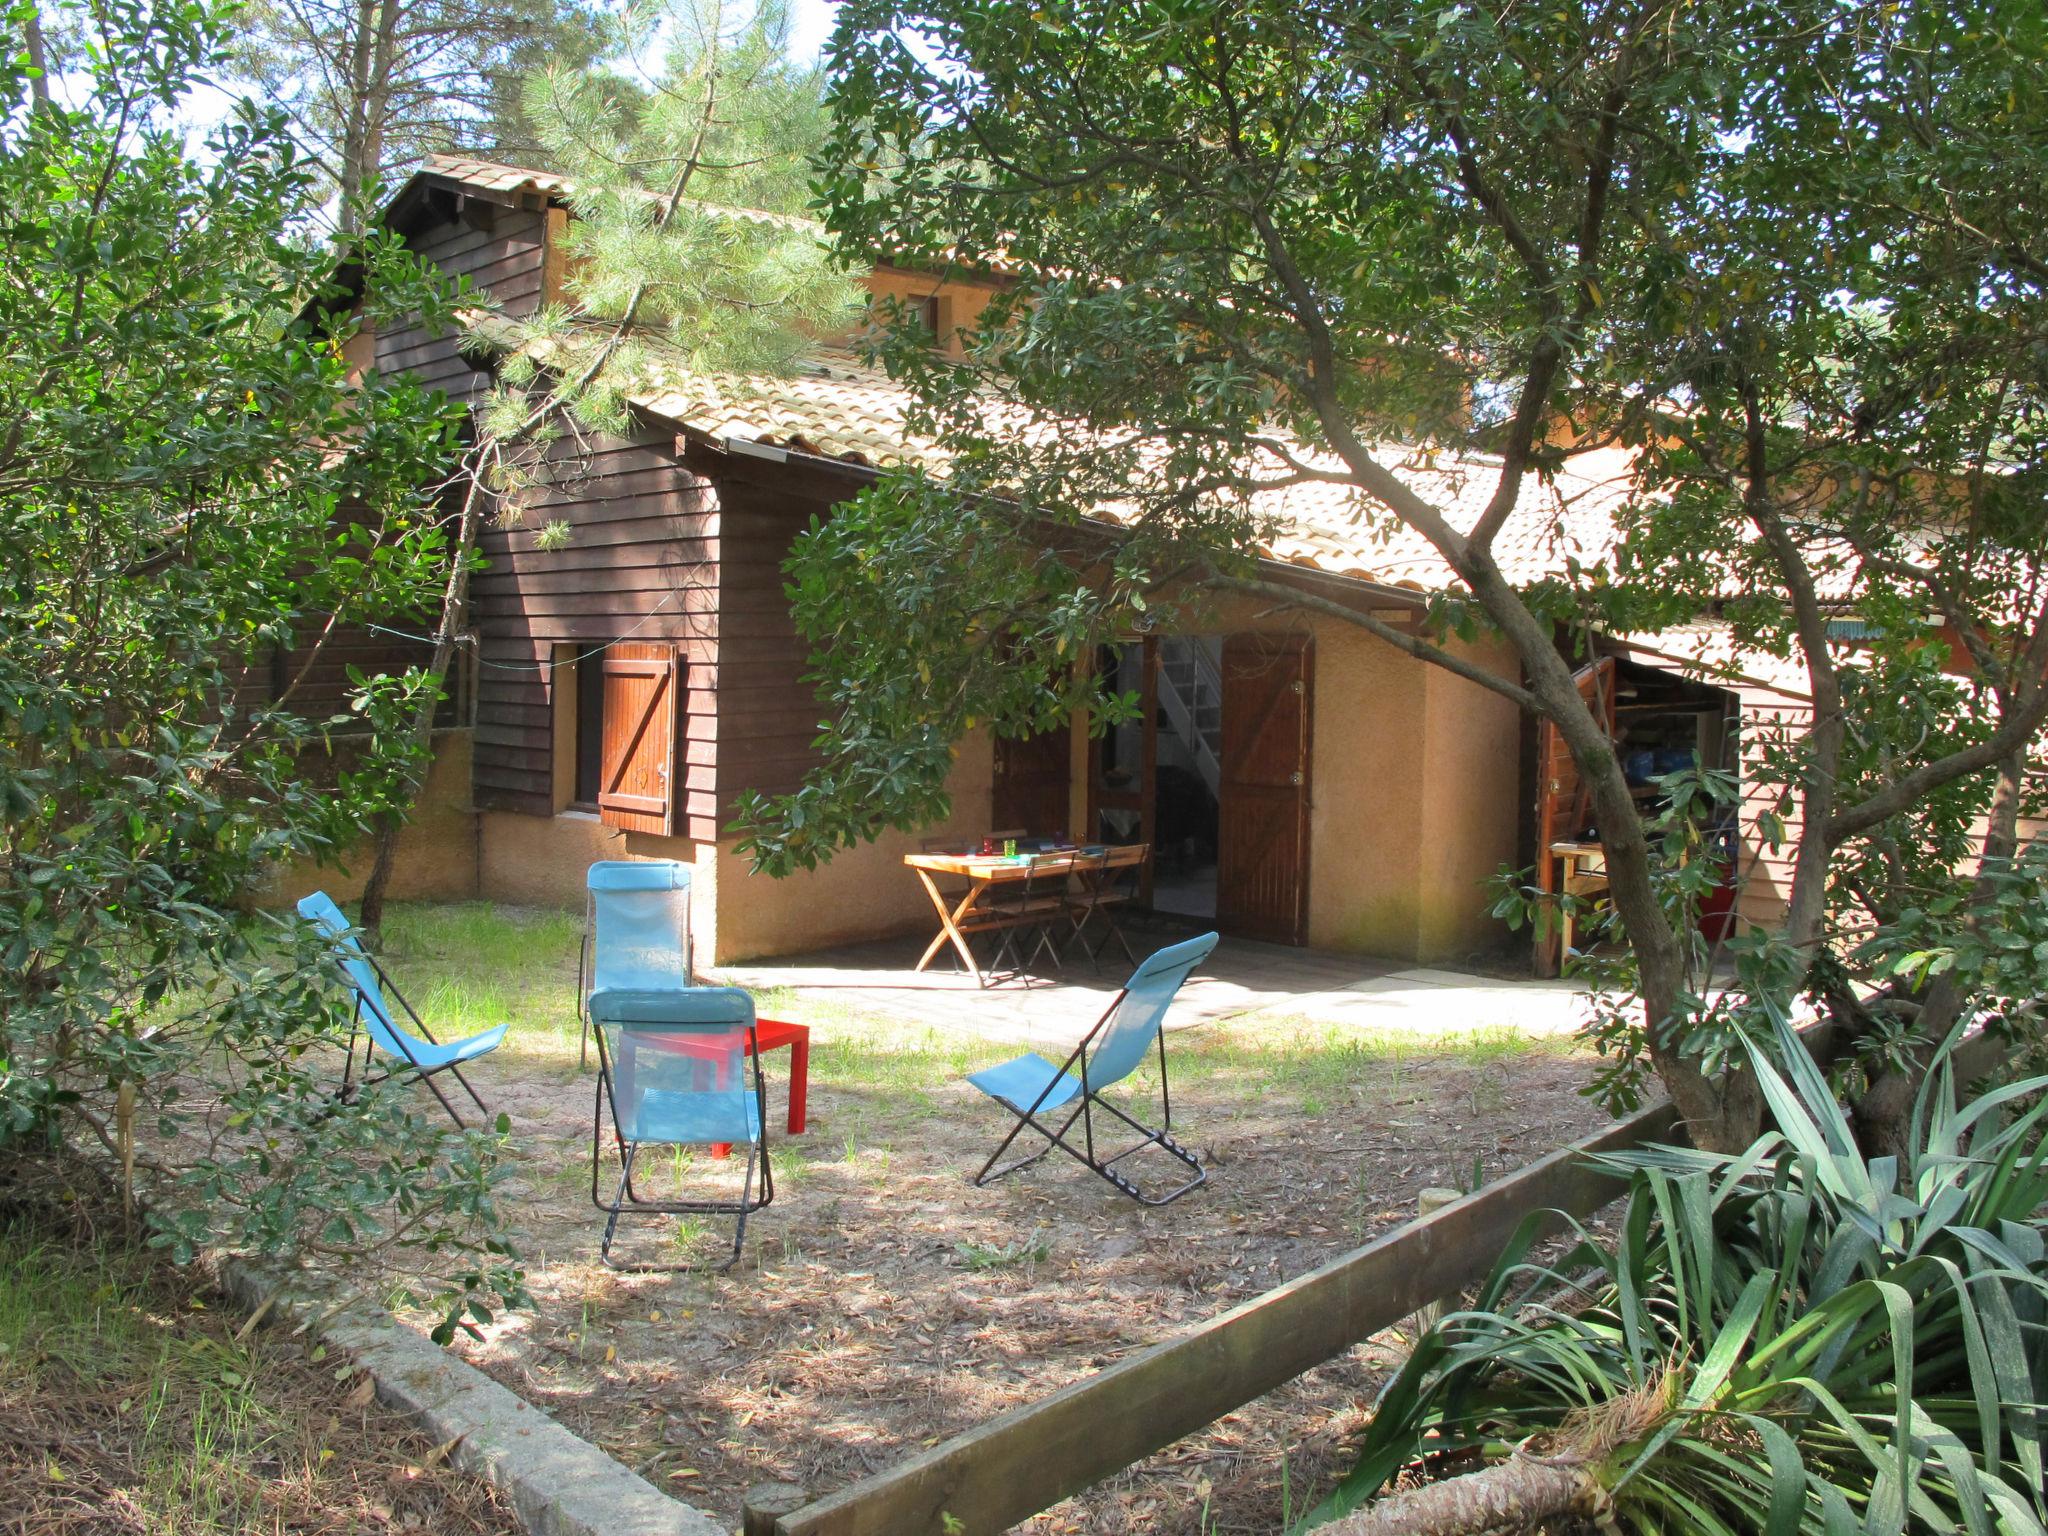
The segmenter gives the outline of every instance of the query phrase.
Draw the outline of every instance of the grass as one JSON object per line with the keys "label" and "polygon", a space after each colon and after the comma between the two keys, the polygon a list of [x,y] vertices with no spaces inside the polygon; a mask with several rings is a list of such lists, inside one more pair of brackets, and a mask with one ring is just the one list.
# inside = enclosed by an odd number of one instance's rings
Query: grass
{"label": "grass", "polygon": [[1023,1265],[1034,1265],[1045,1262],[1051,1255],[1051,1240],[1035,1232],[1030,1236],[1007,1244],[995,1245],[969,1241],[957,1243],[955,1249],[965,1267],[971,1271],[987,1271]]}
{"label": "grass", "polygon": [[[1275,1099],[1312,1118],[1341,1113],[1367,1097],[1392,1104],[1404,1100],[1410,1068],[1421,1063],[1469,1071],[1464,1107],[1473,1115],[1495,1112],[1503,1102],[1505,1074],[1520,1060],[1572,1050],[1569,1038],[1530,1035],[1499,1027],[1438,1032],[1375,1031],[1298,1016],[1264,1014],[1173,1033],[1169,1046],[1175,1080],[1194,1086],[1226,1086],[1239,1098]],[[569,913],[466,903],[393,906],[387,918],[386,961],[398,982],[436,1031],[459,1036],[511,1019],[515,1025],[503,1049],[523,1061],[572,1073],[578,1064],[577,960],[582,920]],[[814,1026],[812,1077],[868,1101],[847,1126],[846,1164],[875,1159],[886,1169],[887,1131],[913,1125],[942,1108],[941,1095],[972,1072],[1013,1055],[1016,1047],[860,1011],[779,987],[756,994],[761,1016],[797,1018]],[[1150,1066],[1135,1078],[1137,1088],[1150,1088]]]}
{"label": "grass", "polygon": [[330,1362],[317,1363],[285,1336],[236,1329],[228,1306],[132,1243],[17,1210],[0,1218],[0,1456],[6,1511],[25,1530],[117,1529],[165,1536],[362,1530],[405,1518],[405,1528],[428,1532],[484,1532],[511,1528],[480,1488],[441,1466],[417,1437],[400,1437],[394,1420]]}

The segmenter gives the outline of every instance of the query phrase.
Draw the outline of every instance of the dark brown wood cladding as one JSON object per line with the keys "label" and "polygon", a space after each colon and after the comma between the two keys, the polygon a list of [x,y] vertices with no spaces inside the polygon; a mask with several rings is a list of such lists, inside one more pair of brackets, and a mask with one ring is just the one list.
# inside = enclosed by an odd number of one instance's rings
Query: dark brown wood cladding
{"label": "dark brown wood cladding", "polygon": [[[472,623],[480,638],[481,675],[475,752],[476,800],[480,806],[538,814],[553,812],[554,657],[558,646],[575,656],[614,640],[673,643],[682,662],[681,725],[674,772],[681,787],[675,831],[696,838],[714,837],[718,823],[715,789],[716,731],[711,724],[721,626],[716,575],[720,534],[718,502],[709,484],[676,463],[671,430],[648,430],[623,439],[566,432],[551,451],[547,484],[514,522],[487,528],[479,542],[487,565],[472,580]],[[543,529],[565,523],[566,541],[542,548]]]}
{"label": "dark brown wood cladding", "polygon": [[722,481],[719,674],[715,683],[724,702],[717,719],[718,797],[726,814],[737,797],[750,789],[771,795],[794,791],[817,760],[813,745],[824,713],[811,684],[805,681],[809,651],[789,612],[781,566],[795,537],[815,518],[829,516],[829,502],[786,494],[754,481]]}
{"label": "dark brown wood cladding", "polygon": [[[503,312],[515,316],[533,313],[541,301],[542,217],[538,212],[503,209],[486,229],[452,214],[450,218],[413,234],[408,242],[417,253],[451,275],[467,276],[475,289],[487,293]],[[462,354],[455,332],[434,332],[416,324],[382,330],[376,337],[375,364],[383,372],[411,372],[425,385],[444,390],[453,398],[467,398],[479,391],[487,375]]]}

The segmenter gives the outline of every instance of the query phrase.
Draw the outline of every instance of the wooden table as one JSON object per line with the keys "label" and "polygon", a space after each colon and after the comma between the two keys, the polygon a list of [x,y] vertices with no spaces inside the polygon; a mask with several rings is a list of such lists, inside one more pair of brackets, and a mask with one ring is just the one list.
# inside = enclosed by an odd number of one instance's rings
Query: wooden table
{"label": "wooden table", "polygon": [[[984,987],[988,984],[965,936],[1019,925],[1020,919],[982,907],[983,898],[991,888],[1030,879],[1036,867],[1042,874],[1047,858],[1063,859],[1070,870],[1091,863],[1095,853],[1108,855],[1098,868],[1106,871],[1141,863],[1149,852],[1147,845],[1139,844],[1020,854],[1014,857],[937,853],[905,854],[904,864],[916,873],[939,918],[940,929],[914,968],[921,973],[950,941],[967,971]],[[939,889],[936,876],[951,876],[968,881],[967,891],[953,902]]]}
{"label": "wooden table", "polygon": [[[1560,862],[1558,893],[1567,897],[1595,896],[1608,890],[1604,847],[1597,841],[1566,840],[1551,843],[1549,851]],[[1574,952],[1575,924],[1572,905],[1567,901],[1561,905],[1561,941],[1560,964]]]}

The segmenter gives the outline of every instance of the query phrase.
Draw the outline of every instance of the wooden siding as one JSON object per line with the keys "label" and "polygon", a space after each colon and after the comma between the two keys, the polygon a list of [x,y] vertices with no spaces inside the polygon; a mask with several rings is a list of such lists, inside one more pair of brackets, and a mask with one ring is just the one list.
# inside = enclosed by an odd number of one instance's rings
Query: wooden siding
{"label": "wooden siding", "polygon": [[723,510],[719,581],[720,620],[718,686],[724,700],[716,721],[719,745],[717,787],[721,817],[729,819],[732,803],[749,789],[772,795],[795,791],[818,758],[813,746],[824,713],[811,684],[806,682],[809,648],[797,631],[785,597],[782,564],[794,539],[813,519],[829,516],[829,502],[782,492],[750,480],[721,481]]}
{"label": "wooden siding", "polygon": [[[467,276],[475,289],[486,292],[507,315],[528,315],[539,307],[542,286],[543,218],[539,212],[498,208],[487,228],[456,213],[452,197],[428,203],[429,210],[445,210],[445,218],[410,232],[407,243],[419,255],[451,275]],[[462,354],[455,331],[435,333],[416,323],[380,332],[375,339],[374,365],[383,372],[412,372],[423,385],[444,390],[451,398],[466,399],[479,392],[487,375]]]}
{"label": "wooden siding", "polygon": [[[1763,781],[1764,763],[1775,747],[1800,737],[1810,729],[1813,708],[1808,701],[1758,688],[1736,687],[1741,706],[1739,843],[1737,876],[1741,883],[1735,909],[1746,922],[1772,928],[1784,920],[1802,823],[1796,794],[1781,806],[1782,785]],[[1763,819],[1782,813],[1786,839],[1773,848],[1763,833]]]}
{"label": "wooden siding", "polygon": [[[701,840],[715,835],[717,734],[714,711],[722,623],[717,578],[719,504],[709,483],[676,463],[672,429],[648,429],[625,439],[563,436],[551,452],[550,483],[513,525],[486,528],[479,544],[488,565],[472,579],[472,624],[480,641],[475,771],[477,805],[545,816],[554,812],[553,655],[557,644],[579,650],[621,638],[674,644],[688,669],[678,776],[678,832]],[[558,549],[541,549],[542,530],[555,521],[568,524],[568,542]]]}

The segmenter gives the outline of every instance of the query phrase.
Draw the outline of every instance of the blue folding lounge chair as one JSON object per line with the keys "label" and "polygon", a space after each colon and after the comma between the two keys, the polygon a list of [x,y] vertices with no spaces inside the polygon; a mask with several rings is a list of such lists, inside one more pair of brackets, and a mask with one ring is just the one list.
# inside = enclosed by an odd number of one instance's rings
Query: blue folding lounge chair
{"label": "blue folding lounge chair", "polygon": [[[731,1257],[716,1268],[729,1268],[742,1253],[747,1216],[772,1202],[773,1184],[765,1136],[765,1088],[756,1045],[756,1014],[751,996],[740,988],[708,987],[683,990],[640,991],[600,989],[590,996],[587,1009],[598,1041],[599,1068],[592,1142],[592,1201],[607,1217],[600,1255],[606,1266],[632,1272],[661,1272],[691,1265],[615,1264],[610,1252],[620,1217],[625,1214],[724,1214],[738,1216]],[[641,1148],[652,1145],[701,1146],[721,1144],[746,1145],[747,1161],[738,1199],[648,1199],[634,1185],[634,1167]],[[607,1104],[620,1175],[609,1202],[599,1188]]]}
{"label": "blue folding lounge chair", "polygon": [[[1207,1175],[1197,1157],[1172,1139],[1162,1022],[1185,978],[1217,947],[1218,935],[1211,933],[1162,949],[1141,964],[1105,1012],[1061,1066],[1033,1052],[969,1076],[970,1082],[1018,1116],[1017,1122],[973,1180],[978,1187],[1034,1164],[1057,1146],[1142,1204],[1164,1205],[1206,1182]],[[1162,1125],[1154,1131],[1099,1095],[1134,1071],[1156,1042],[1159,1058]],[[1193,1177],[1161,1196],[1146,1194],[1115,1166],[1148,1146],[1157,1146],[1193,1171]],[[1141,1141],[1111,1157],[1097,1154],[1093,1120],[1097,1108],[1141,1133]],[[1001,1168],[995,1165],[1026,1126],[1047,1137],[1048,1147]],[[1067,1138],[1079,1120],[1083,1137],[1078,1147]],[[1045,1122],[1064,1109],[1068,1112],[1056,1128]]]}
{"label": "blue folding lounge chair", "polygon": [[[364,950],[342,911],[325,892],[315,892],[298,901],[296,910],[331,942],[334,959],[355,996],[352,1030],[341,1092],[344,1099],[354,1092],[355,1042],[364,1036],[364,1087],[411,1070],[434,1094],[459,1129],[465,1123],[433,1078],[444,1071],[454,1076],[487,1119],[491,1112],[459,1069],[461,1064],[485,1055],[501,1043],[510,1025],[504,1023],[464,1040],[440,1044],[378,963]],[[371,1078],[377,1047],[402,1064]],[[417,1035],[400,1026],[386,996],[396,1000]]]}
{"label": "blue folding lounge chair", "polygon": [[598,990],[653,992],[679,991],[691,987],[690,910],[691,868],[673,860],[598,861],[588,867],[586,925],[579,957],[578,991],[581,1031],[578,1065],[586,1065],[591,1023],[586,999]]}

